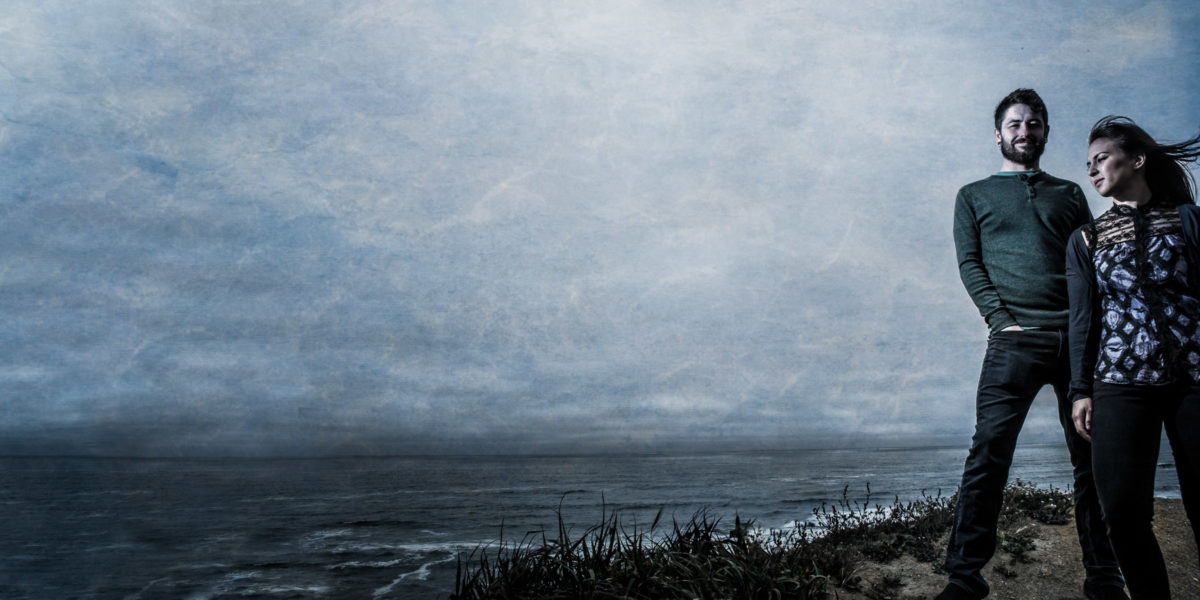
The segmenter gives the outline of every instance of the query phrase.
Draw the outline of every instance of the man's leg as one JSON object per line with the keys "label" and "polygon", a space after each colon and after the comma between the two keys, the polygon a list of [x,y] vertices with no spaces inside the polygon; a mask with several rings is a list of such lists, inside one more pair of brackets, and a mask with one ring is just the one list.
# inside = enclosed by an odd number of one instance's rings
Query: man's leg
{"label": "man's leg", "polygon": [[1135,386],[1096,383],[1094,387],[1092,430],[1094,476],[1099,499],[1112,546],[1133,598],[1162,600],[1170,597],[1164,560],[1152,528],[1154,479],[1163,424],[1162,404],[1172,392]]}
{"label": "man's leg", "polygon": [[1053,386],[1057,398],[1060,423],[1063,429],[1073,468],[1075,521],[1082,552],[1082,559],[1086,574],[1087,587],[1114,586],[1123,588],[1125,584],[1110,543],[1100,507],[1092,472],[1092,445],[1076,432],[1072,419],[1072,404],[1068,395],[1070,373],[1065,347]]}
{"label": "man's leg", "polygon": [[990,337],[982,366],[976,401],[976,427],[958,495],[954,520],[950,534],[945,565],[951,583],[981,598],[990,591],[980,571],[995,552],[996,529],[1002,498],[1018,436],[1033,398],[1042,383],[1030,381],[1036,363],[1028,346],[1030,332],[1000,332]]}

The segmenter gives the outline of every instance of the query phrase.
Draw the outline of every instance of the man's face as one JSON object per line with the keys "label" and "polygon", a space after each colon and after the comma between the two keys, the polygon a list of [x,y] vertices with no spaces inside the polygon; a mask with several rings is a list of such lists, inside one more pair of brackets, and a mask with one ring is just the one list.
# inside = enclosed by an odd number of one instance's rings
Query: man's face
{"label": "man's face", "polygon": [[1000,128],[994,132],[1003,156],[1011,162],[1022,165],[1035,165],[1044,151],[1048,129],[1041,114],[1024,104],[1014,104],[1006,109],[1000,124]]}

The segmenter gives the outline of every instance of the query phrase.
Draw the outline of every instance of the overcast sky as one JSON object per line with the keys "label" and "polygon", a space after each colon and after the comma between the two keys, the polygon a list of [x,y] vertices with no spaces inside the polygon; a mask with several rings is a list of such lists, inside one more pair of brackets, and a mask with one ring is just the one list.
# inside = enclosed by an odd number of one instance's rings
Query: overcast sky
{"label": "overcast sky", "polygon": [[[968,442],[986,328],[958,279],[950,228],[955,191],[999,168],[990,115],[999,99],[1016,87],[1035,87],[1049,104],[1050,140],[1042,167],[1083,184],[1087,129],[1103,114],[1128,114],[1161,139],[1178,140],[1200,132],[1200,15],[1191,2],[695,2],[95,1],[0,1],[0,452],[141,455],[344,454],[461,451],[508,452],[761,448]],[[1056,440],[1057,423],[1047,395],[1030,418],[1029,439]],[[1107,205],[1087,186],[1093,213]]]}

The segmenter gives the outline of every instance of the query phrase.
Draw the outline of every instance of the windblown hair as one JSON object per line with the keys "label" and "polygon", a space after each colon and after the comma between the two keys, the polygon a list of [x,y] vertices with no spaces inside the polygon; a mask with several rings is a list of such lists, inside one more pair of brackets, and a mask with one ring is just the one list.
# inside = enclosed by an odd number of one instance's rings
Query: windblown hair
{"label": "windblown hair", "polygon": [[1200,157],[1200,135],[1179,143],[1171,144],[1159,144],[1144,130],[1127,117],[1110,115],[1102,118],[1094,124],[1088,138],[1089,145],[1097,139],[1110,139],[1128,156],[1145,155],[1144,174],[1152,195],[1152,203],[1169,206],[1195,203],[1195,181],[1191,172],[1185,167],[1183,163],[1196,163]]}
{"label": "windblown hair", "polygon": [[1041,114],[1044,126],[1049,127],[1048,113],[1044,102],[1034,90],[1025,88],[1020,88],[1015,90],[1002,99],[995,109],[994,118],[994,125],[997,130],[1001,129],[1001,124],[1004,114],[1010,106],[1017,104],[1024,104],[1028,106],[1036,112]]}

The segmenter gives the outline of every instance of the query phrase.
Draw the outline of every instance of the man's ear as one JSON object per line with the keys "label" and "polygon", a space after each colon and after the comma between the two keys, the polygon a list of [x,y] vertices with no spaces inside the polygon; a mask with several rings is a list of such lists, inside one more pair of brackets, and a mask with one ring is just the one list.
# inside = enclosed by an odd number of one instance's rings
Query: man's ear
{"label": "man's ear", "polygon": [[994,129],[994,134],[997,145],[1000,145],[1002,142],[1002,138],[1001,133],[999,129]]}

